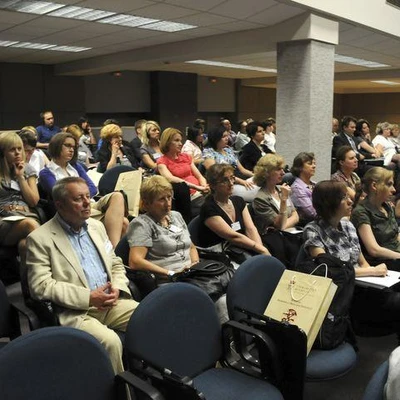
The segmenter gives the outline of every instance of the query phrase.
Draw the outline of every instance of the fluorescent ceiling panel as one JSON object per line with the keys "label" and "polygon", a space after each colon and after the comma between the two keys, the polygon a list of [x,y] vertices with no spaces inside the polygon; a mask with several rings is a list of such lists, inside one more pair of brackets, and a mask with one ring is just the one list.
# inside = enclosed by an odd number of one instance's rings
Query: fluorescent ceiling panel
{"label": "fluorescent ceiling panel", "polygon": [[186,61],[186,63],[197,64],[211,66],[230,68],[248,70],[256,71],[273,73],[277,73],[276,69],[265,68],[254,66],[245,65],[239,64],[228,63],[215,61],[203,60],[195,60],[191,61]]}
{"label": "fluorescent ceiling panel", "polygon": [[18,42],[12,45],[11,46],[11,47],[20,48],[32,49],[41,50],[45,50],[55,46],[55,45],[40,43],[22,42]]}
{"label": "fluorescent ceiling panel", "polygon": [[14,44],[18,43],[18,41],[0,41],[0,47],[8,47]]}
{"label": "fluorescent ceiling panel", "polygon": [[133,15],[122,14],[118,14],[114,16],[113,16],[97,21],[98,22],[108,24],[118,25],[132,27],[136,27],[142,25],[157,22],[160,20],[135,16]]}
{"label": "fluorescent ceiling panel", "polygon": [[352,57],[335,54],[335,62],[343,63],[348,64],[370,68],[377,68],[390,67],[390,65],[383,64],[372,61],[365,60]]}
{"label": "fluorescent ceiling panel", "polygon": [[400,83],[398,82],[389,81],[385,80],[374,80],[376,81],[372,81],[370,82],[375,83],[387,85],[391,86],[400,85]]}
{"label": "fluorescent ceiling panel", "polygon": [[60,8],[65,6],[64,4],[60,4],[48,2],[39,1],[19,0],[13,0],[9,1],[0,1],[0,8],[14,11],[21,12],[37,14],[42,15]]}
{"label": "fluorescent ceiling panel", "polygon": [[68,6],[56,10],[48,14],[50,16],[68,18],[81,20],[94,21],[103,18],[108,17],[116,14],[113,12],[98,10],[74,6]]}
{"label": "fluorescent ceiling panel", "polygon": [[70,46],[56,46],[48,49],[54,51],[73,52],[80,52],[90,50],[93,48],[84,47]]}
{"label": "fluorescent ceiling panel", "polygon": [[160,31],[169,32],[176,32],[189,29],[197,28],[197,26],[193,25],[186,24],[174,22],[164,21],[160,21],[155,23],[143,25],[138,28],[145,29],[147,29]]}

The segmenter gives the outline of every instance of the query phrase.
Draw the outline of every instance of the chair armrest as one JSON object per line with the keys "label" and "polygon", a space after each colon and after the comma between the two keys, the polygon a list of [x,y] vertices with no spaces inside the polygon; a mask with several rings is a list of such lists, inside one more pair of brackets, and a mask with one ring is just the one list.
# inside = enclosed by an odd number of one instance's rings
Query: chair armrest
{"label": "chair armrest", "polygon": [[119,373],[116,377],[117,389],[119,394],[122,395],[117,398],[127,398],[124,384],[128,384],[130,387],[134,388],[135,392],[138,391],[146,396],[146,399],[159,400],[165,400],[164,396],[155,388],[147,382],[139,378],[128,371],[123,371],[125,372]]}
{"label": "chair armrest", "polygon": [[[229,367],[254,375],[259,375],[260,378],[267,379],[277,384],[282,380],[283,374],[283,369],[279,359],[279,353],[276,344],[269,335],[260,330],[236,321],[229,321],[222,325],[223,338],[228,338],[231,336],[227,332],[227,330],[233,333],[235,347],[238,351],[237,354],[242,358],[240,363],[232,358],[232,354],[231,343],[228,343],[228,340],[224,340],[223,344],[224,350],[224,360]],[[248,351],[248,339],[246,342],[246,337],[251,338],[256,348],[259,359],[257,362],[253,362]],[[245,363],[243,366],[243,360]]]}
{"label": "chair armrest", "polygon": [[[38,317],[35,312],[25,305],[24,300],[21,298],[17,298],[19,299],[15,299],[9,300],[11,306],[16,312],[21,314],[27,318],[29,325],[30,329],[33,330],[37,329],[41,327]],[[19,331],[18,337],[21,333]]]}

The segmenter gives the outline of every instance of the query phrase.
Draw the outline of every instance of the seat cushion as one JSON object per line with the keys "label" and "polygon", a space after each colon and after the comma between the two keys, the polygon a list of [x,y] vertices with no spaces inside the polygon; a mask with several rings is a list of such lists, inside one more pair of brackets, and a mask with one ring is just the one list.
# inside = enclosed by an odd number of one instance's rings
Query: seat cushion
{"label": "seat cushion", "polygon": [[259,399],[278,400],[283,400],[283,396],[276,387],[266,382],[231,369],[223,368],[215,368],[206,371],[193,379],[195,388],[204,394],[207,400],[255,400]]}
{"label": "seat cushion", "polygon": [[327,380],[336,378],[345,374],[354,367],[357,357],[354,349],[349,343],[344,343],[332,350],[312,350],[309,354],[307,358],[306,375],[306,379],[310,381],[317,380]]}

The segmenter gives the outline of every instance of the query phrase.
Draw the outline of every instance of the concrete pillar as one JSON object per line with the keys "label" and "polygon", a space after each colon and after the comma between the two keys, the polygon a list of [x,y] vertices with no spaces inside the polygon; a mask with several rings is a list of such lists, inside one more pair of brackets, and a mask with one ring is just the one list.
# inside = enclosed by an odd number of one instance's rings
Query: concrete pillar
{"label": "concrete pillar", "polygon": [[315,178],[318,180],[330,178],[331,141],[331,125],[333,110],[334,53],[334,45],[310,40],[277,43],[277,65],[278,69],[277,90],[277,152],[283,156],[287,164],[291,165],[295,156],[301,151],[314,152],[317,160],[317,172]]}
{"label": "concrete pillar", "polygon": [[317,164],[316,180],[329,179],[330,175],[331,145],[331,125],[333,109],[334,59],[335,49],[338,39],[338,23],[311,14],[305,17],[291,38],[277,43],[277,96],[276,105],[277,135],[277,152],[283,156],[287,164],[291,165],[295,156],[302,151],[315,152]]}

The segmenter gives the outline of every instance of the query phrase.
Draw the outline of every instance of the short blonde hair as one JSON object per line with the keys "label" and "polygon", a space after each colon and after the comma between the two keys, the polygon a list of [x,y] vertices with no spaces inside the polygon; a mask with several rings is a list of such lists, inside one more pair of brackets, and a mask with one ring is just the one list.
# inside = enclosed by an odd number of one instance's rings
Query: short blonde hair
{"label": "short blonde hair", "polygon": [[173,189],[171,183],[164,177],[159,175],[155,175],[145,180],[142,183],[140,191],[141,199],[141,209],[145,211],[145,204],[151,204],[157,196],[164,193],[173,194]]}
{"label": "short blonde hair", "polygon": [[165,154],[169,151],[169,147],[171,142],[176,134],[178,134],[183,138],[182,132],[178,130],[179,129],[169,127],[165,129],[162,133],[160,141],[160,149],[163,154]]}
{"label": "short blonde hair", "polygon": [[6,160],[4,153],[10,149],[15,146],[21,146],[21,151],[22,159],[25,160],[25,153],[23,143],[21,137],[15,132],[4,132],[0,134],[0,177],[4,178],[7,180],[11,180],[11,171],[7,161]]}
{"label": "short blonde hair", "polygon": [[152,126],[155,126],[159,131],[161,134],[161,129],[159,125],[156,121],[148,120],[150,121],[145,121],[141,126],[141,132],[142,136],[141,141],[142,139],[143,144],[148,145],[149,143],[149,132]]}
{"label": "short blonde hair", "polygon": [[114,124],[110,124],[106,125],[101,129],[100,134],[101,139],[108,141],[110,141],[112,137],[119,136],[123,137],[122,136],[122,130],[118,125]]}
{"label": "short blonde hair", "polygon": [[67,126],[65,132],[72,134],[76,139],[76,140],[78,143],[80,138],[83,134],[83,132],[82,130],[79,126],[75,124],[72,124]]}
{"label": "short blonde hair", "polygon": [[375,167],[368,170],[364,175],[362,179],[363,187],[363,191],[368,194],[372,193],[371,186],[374,181],[379,189],[388,184],[389,180],[394,178],[393,171],[387,169],[382,167]]}
{"label": "short blonde hair", "polygon": [[376,134],[382,134],[384,129],[392,129],[392,125],[388,122],[381,122],[377,124],[376,129]]}
{"label": "short blonde hair", "polygon": [[272,154],[272,153],[264,156],[259,159],[254,169],[254,177],[253,179],[255,184],[263,188],[266,184],[270,173],[276,170],[280,169],[284,167],[284,161],[283,157],[277,154]]}

